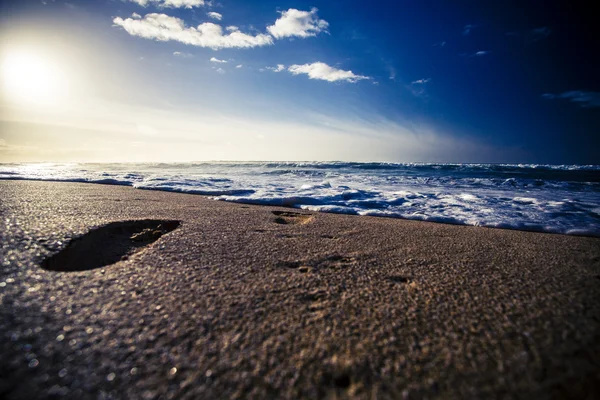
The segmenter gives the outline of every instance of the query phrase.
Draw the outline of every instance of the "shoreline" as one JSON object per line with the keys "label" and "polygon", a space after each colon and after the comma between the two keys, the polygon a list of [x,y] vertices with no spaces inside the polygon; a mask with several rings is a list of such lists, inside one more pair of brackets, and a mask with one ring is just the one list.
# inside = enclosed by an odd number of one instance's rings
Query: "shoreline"
{"label": "shoreline", "polygon": [[[308,212],[312,212],[344,215],[360,217],[368,217],[385,218],[441,224],[477,227],[538,233],[596,238],[600,238],[600,232],[581,232],[582,228],[575,229],[570,232],[561,232],[550,230],[545,230],[538,227],[530,227],[529,229],[522,227],[513,227],[509,225],[503,226],[473,225],[457,221],[428,219],[428,217],[420,218],[407,218],[402,216],[388,215],[365,215],[332,211],[316,211],[290,205],[280,205],[266,204],[259,201],[227,200],[210,198],[213,201],[221,201],[238,204],[257,206],[287,208]],[[129,183],[115,182],[80,181],[53,179],[42,179],[15,177],[1,177],[0,181],[27,181],[40,182],[89,184],[110,186],[125,187],[137,190],[165,192],[168,193],[175,193],[198,196],[209,198],[219,194],[212,194],[188,192],[160,188],[160,189],[145,187],[136,187]]]}
{"label": "shoreline", "polygon": [[[303,211],[299,209],[209,200],[202,196],[167,191],[137,190],[127,186],[22,180],[0,180],[0,211],[2,323],[0,395],[14,399],[60,395],[70,398],[95,398],[102,393],[118,397],[235,398],[262,397],[443,398],[531,396],[585,398],[600,394],[600,238],[373,217]],[[51,256],[63,251],[79,236],[82,248],[63,254],[72,265],[66,273],[41,268]],[[113,262],[107,266],[90,265],[90,259]]]}

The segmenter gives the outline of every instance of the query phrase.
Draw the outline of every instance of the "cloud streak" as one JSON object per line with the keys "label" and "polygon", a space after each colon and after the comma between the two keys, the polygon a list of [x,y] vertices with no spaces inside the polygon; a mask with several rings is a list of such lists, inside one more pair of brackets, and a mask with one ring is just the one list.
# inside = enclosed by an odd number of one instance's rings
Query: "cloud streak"
{"label": "cloud streak", "polygon": [[334,82],[343,81],[351,83],[355,83],[360,80],[371,79],[370,77],[355,74],[351,71],[346,71],[332,67],[322,62],[316,62],[311,64],[297,65],[293,65],[288,68],[289,72],[295,75],[304,74],[308,75],[310,79],[325,80],[323,81]]}
{"label": "cloud streak", "polygon": [[431,81],[431,78],[425,78],[417,80],[416,80],[410,83],[415,84],[425,84]]}
{"label": "cloud streak", "polygon": [[461,53],[460,56],[473,58],[474,57],[483,57],[488,55],[491,54],[491,51],[483,50],[481,50],[470,54],[466,53]]}
{"label": "cloud streak", "polygon": [[193,56],[191,53],[187,53],[176,51],[172,53],[174,54],[173,55],[177,57],[186,58],[192,58]]}
{"label": "cloud streak", "polygon": [[545,27],[541,27],[539,28],[532,29],[522,32],[512,31],[505,33],[506,36],[516,38],[521,38],[527,46],[528,45],[538,42],[547,38],[552,32],[551,28]]}
{"label": "cloud streak", "polygon": [[[27,118],[21,122],[7,122],[0,131],[0,157],[7,162],[39,161],[86,162],[179,162],[222,159],[227,160],[325,160],[412,162],[516,162],[522,155],[518,149],[496,147],[474,139],[456,136],[449,132],[442,132],[421,123],[416,127],[375,116],[365,119],[357,115],[350,118],[315,113],[301,109],[297,110],[299,119],[285,120],[258,115],[251,119],[244,118],[233,112],[222,114],[209,107],[191,113],[173,109],[133,106],[126,104],[95,104],[78,111],[62,110],[60,119],[43,117],[25,110]],[[290,137],[304,138],[290,147]],[[268,145],[258,140],[263,136],[268,139]],[[86,141],[81,141],[81,133],[86,131]],[[15,133],[10,139],[6,135],[8,131]]]}
{"label": "cloud streak", "polygon": [[600,107],[600,92],[593,92],[577,90],[575,91],[570,91],[559,94],[553,94],[547,93],[542,95],[542,98],[549,100],[560,99],[567,100],[574,103],[578,104],[581,108],[593,108]]}
{"label": "cloud streak", "polygon": [[205,5],[205,0],[128,0],[143,7],[147,7],[149,5],[155,5],[162,8],[185,8],[190,9],[194,7],[199,7]]}
{"label": "cloud streak", "polygon": [[473,29],[476,28],[476,25],[468,24],[463,27],[462,35],[466,36],[470,34]]}
{"label": "cloud streak", "polygon": [[146,14],[142,19],[117,17],[113,19],[114,25],[122,27],[129,35],[160,41],[175,41],[194,46],[210,48],[215,50],[227,48],[251,48],[272,45],[274,40],[271,36],[264,34],[251,35],[237,31],[232,31],[228,34],[224,34],[222,27],[214,23],[206,22],[194,27],[187,27],[182,19],[158,13]]}
{"label": "cloud streak", "polygon": [[546,38],[547,37],[551,34],[551,30],[549,28],[545,27],[541,27],[541,28],[532,29],[529,33],[529,42],[531,43],[539,41]]}
{"label": "cloud streak", "polygon": [[426,86],[431,80],[431,78],[424,78],[422,79],[416,80],[412,82],[411,83],[408,87],[408,88],[412,93],[415,97],[426,98],[428,97]]}
{"label": "cloud streak", "polygon": [[274,37],[278,39],[289,37],[296,37],[305,38],[315,36],[322,32],[326,32],[329,25],[327,21],[318,18],[317,14],[318,9],[312,7],[311,11],[303,11],[291,8],[289,10],[281,12],[281,17],[275,21],[274,25],[267,27],[267,31]]}

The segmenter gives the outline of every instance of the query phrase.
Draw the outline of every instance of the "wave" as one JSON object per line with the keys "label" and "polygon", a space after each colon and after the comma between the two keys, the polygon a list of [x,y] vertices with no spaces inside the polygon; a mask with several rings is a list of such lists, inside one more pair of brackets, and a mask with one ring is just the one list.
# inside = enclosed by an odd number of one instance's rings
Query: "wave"
{"label": "wave", "polygon": [[27,179],[119,185],[126,185],[145,190],[157,190],[205,195],[218,200],[302,208],[315,211],[397,218],[578,235],[600,236],[600,165],[478,164],[349,163],[345,162],[219,162],[215,163],[193,163],[151,164],[129,163],[101,164],[52,163],[40,164],[0,164],[0,179]]}

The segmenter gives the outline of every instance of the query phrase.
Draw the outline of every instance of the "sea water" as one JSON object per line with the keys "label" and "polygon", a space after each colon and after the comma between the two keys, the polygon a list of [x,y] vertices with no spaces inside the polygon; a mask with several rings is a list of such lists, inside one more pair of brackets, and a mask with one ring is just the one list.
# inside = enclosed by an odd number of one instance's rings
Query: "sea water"
{"label": "sea water", "polygon": [[203,162],[199,163],[146,163],[80,164],[76,163],[0,164],[0,179],[22,179],[79,182],[126,185],[139,189],[171,191],[205,195],[217,200],[292,207],[315,211],[388,217],[439,222],[579,235],[600,236],[600,165],[430,164],[400,163],[295,162]]}

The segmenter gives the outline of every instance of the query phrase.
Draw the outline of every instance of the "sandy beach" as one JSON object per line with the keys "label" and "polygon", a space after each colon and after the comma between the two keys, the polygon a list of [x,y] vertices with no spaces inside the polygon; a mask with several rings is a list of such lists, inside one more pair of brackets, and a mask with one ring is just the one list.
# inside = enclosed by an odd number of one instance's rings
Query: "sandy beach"
{"label": "sandy beach", "polygon": [[0,397],[10,399],[57,398],[131,399],[292,398],[600,398],[600,239],[380,218],[306,212],[301,210],[220,202],[200,196],[133,189],[129,187],[15,180],[0,182],[0,313]]}

